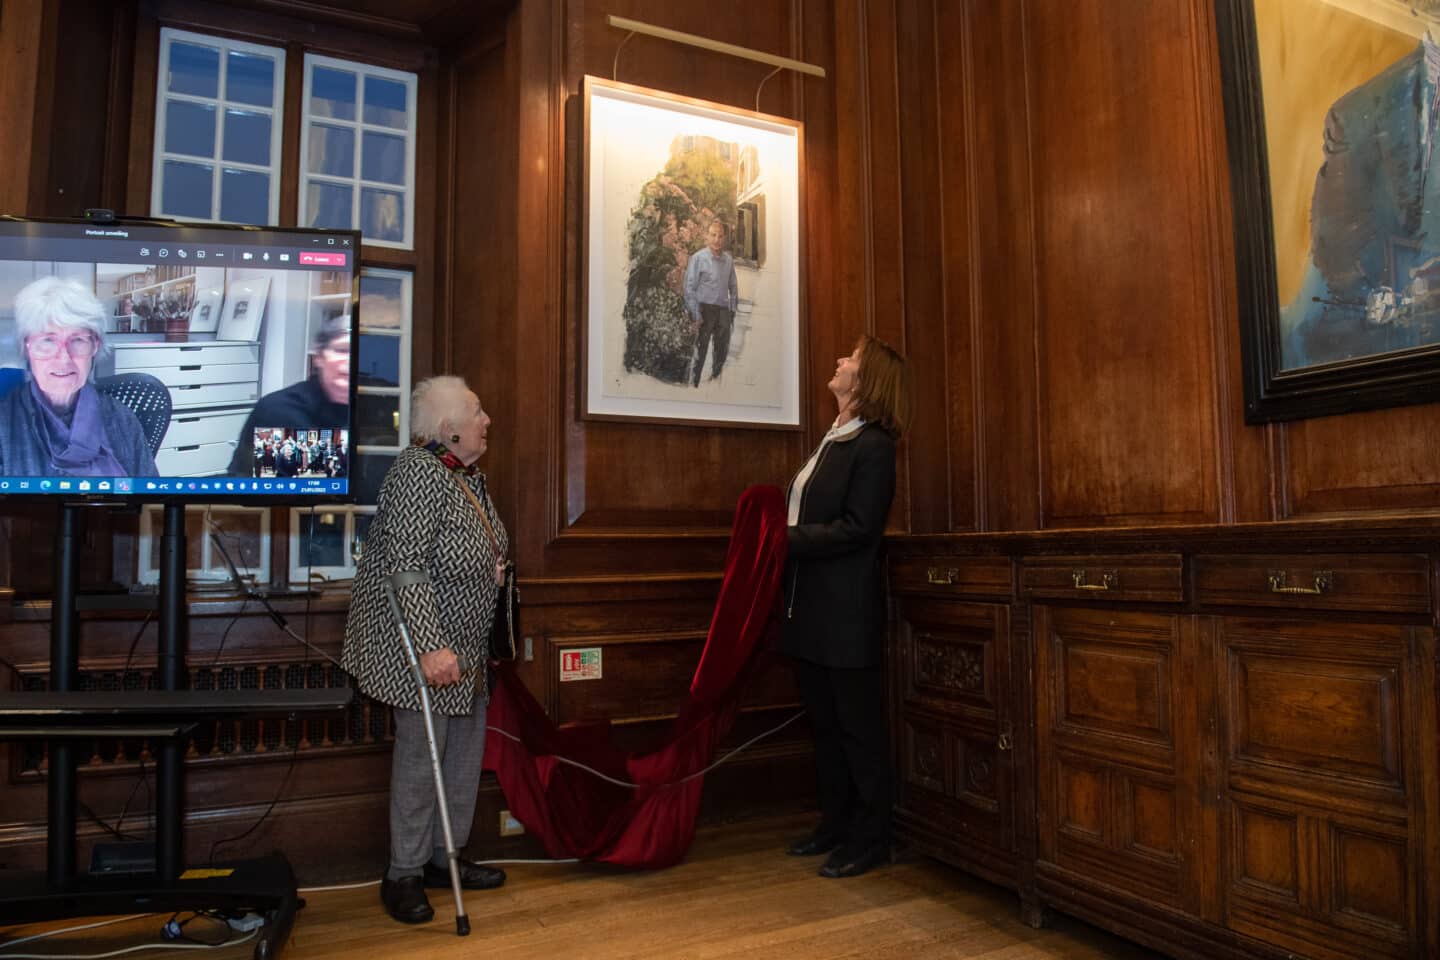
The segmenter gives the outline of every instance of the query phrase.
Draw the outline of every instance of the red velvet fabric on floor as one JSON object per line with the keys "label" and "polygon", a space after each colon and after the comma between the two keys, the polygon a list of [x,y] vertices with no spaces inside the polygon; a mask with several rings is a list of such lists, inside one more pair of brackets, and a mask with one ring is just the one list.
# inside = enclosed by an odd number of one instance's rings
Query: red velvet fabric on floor
{"label": "red velvet fabric on floor", "polygon": [[[487,721],[490,727],[483,766],[496,773],[512,814],[557,858],[576,858],[636,867],[662,867],[681,860],[692,841],[704,777],[677,782],[707,767],[732,724],[743,685],[761,651],[769,647],[786,552],[786,517],[783,493],[776,487],[757,486],[745,491],[738,503],[722,583],[703,652],[679,715],[662,747],[644,754],[626,754],[613,746],[607,723],[572,725],[557,729],[516,674],[513,663],[497,668]],[[558,756],[574,760],[634,787],[609,783],[588,772],[560,762]]]}

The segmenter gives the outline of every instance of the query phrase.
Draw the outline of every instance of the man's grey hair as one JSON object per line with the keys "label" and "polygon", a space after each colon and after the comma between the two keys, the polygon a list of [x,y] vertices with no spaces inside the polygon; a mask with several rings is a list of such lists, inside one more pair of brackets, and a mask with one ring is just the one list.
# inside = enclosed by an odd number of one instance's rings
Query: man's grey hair
{"label": "man's grey hair", "polygon": [[20,353],[28,367],[28,356],[24,346],[26,338],[42,334],[50,324],[66,329],[82,329],[93,334],[99,343],[96,358],[102,356],[106,347],[104,332],[106,313],[104,307],[88,287],[76,281],[51,275],[35,280],[20,290],[15,299],[15,336]]}
{"label": "man's grey hair", "polygon": [[332,342],[343,337],[349,337],[351,332],[351,319],[349,314],[341,314],[325,318],[318,326],[311,339],[307,352],[312,356],[319,354],[329,347]]}
{"label": "man's grey hair", "polygon": [[452,427],[459,424],[473,414],[468,395],[471,391],[463,378],[451,375],[429,377],[416,385],[411,395],[411,427],[412,439],[419,442],[445,441],[449,438],[442,435],[445,431],[442,425],[448,422]]}

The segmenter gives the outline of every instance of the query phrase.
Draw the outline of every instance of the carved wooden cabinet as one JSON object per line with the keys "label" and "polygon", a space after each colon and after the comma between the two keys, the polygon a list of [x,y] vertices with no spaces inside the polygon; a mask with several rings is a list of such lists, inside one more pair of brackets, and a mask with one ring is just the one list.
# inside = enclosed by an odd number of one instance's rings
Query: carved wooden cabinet
{"label": "carved wooden cabinet", "polygon": [[[899,830],[917,849],[1016,888],[1032,921],[1051,908],[1071,913],[1180,957],[1345,960],[1440,957],[1440,798],[1437,794],[1436,556],[1440,522],[1346,523],[1325,525],[1277,524],[1258,540],[1254,532],[1222,528],[1053,534],[898,538],[892,545],[892,584],[897,606],[892,654]],[[966,790],[967,763],[1008,730],[1012,749],[998,752],[997,809]],[[1016,580],[1013,598],[967,592],[965,568],[1009,560]],[[916,574],[933,569],[956,584],[931,584]]]}
{"label": "carved wooden cabinet", "polygon": [[890,682],[895,710],[897,824],[900,830],[931,853],[1007,884],[1014,884],[1015,853],[1014,742],[1010,609],[1011,565],[1008,557],[952,561],[942,557],[900,561],[893,570],[899,621]]}

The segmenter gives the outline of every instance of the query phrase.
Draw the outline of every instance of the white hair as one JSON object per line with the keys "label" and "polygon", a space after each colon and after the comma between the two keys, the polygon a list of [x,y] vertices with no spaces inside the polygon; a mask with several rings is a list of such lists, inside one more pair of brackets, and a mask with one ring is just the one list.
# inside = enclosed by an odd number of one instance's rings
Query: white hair
{"label": "white hair", "polygon": [[26,338],[41,334],[51,324],[63,328],[82,329],[94,335],[99,345],[96,358],[104,354],[106,346],[104,333],[105,309],[89,288],[79,282],[51,275],[37,279],[20,290],[15,299],[15,335],[21,356],[28,357],[24,347]]}
{"label": "white hair", "polygon": [[412,439],[421,442],[444,440],[442,425],[447,423],[454,427],[473,414],[468,394],[472,392],[462,377],[450,375],[429,377],[416,385],[412,393],[410,410]]}

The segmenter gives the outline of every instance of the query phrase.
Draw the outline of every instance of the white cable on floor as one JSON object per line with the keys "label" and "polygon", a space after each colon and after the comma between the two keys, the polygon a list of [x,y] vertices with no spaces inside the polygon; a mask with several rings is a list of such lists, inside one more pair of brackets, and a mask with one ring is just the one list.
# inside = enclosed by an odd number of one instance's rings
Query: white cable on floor
{"label": "white cable on floor", "polygon": [[[804,715],[802,710],[772,729],[763,732],[730,751],[709,765],[676,781],[658,784],[641,784],[620,780],[579,762],[562,756],[551,755],[558,762],[583,770],[606,782],[625,788],[639,788],[643,787],[656,788],[675,786],[704,775],[755,743],[778,732]],[[494,726],[487,725],[487,729],[518,743],[522,742],[518,736]]]}
{"label": "white cable on floor", "polygon": [[152,913],[122,916],[33,935],[0,943],[0,952],[24,943],[36,941],[61,935],[124,922],[135,919],[159,915]]}

